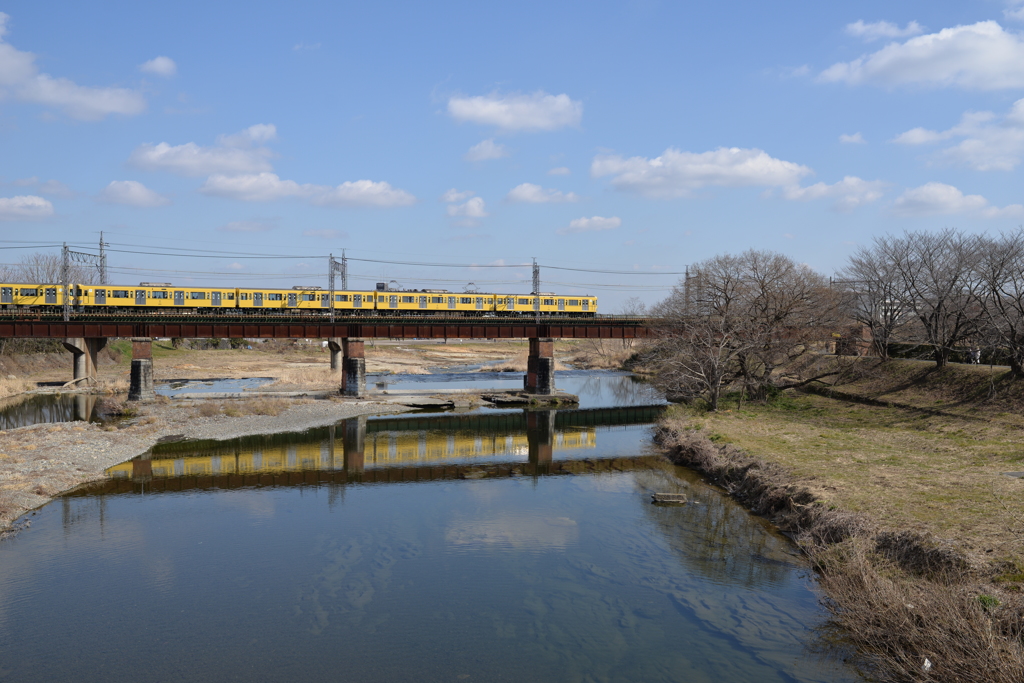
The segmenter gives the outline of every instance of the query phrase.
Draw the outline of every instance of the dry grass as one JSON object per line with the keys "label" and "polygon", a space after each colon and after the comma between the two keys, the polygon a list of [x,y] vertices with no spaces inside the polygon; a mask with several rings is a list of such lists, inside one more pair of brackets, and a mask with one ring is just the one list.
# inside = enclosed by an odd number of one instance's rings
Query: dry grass
{"label": "dry grass", "polygon": [[0,378],[0,398],[4,398],[36,389],[36,384],[26,379],[10,376],[5,378]]}
{"label": "dry grass", "polygon": [[272,387],[278,389],[289,387],[296,387],[304,389],[336,389],[340,386],[341,376],[331,372],[329,365],[319,365],[312,367],[283,368],[274,373],[275,381],[263,388]]}
{"label": "dry grass", "polygon": [[819,571],[839,640],[857,652],[856,662],[874,680],[1016,683],[1024,679],[1024,602],[1020,590],[1024,575],[1017,564],[1004,565],[999,584],[990,581],[992,574],[974,568],[958,547],[910,531],[880,531],[868,516],[847,513],[827,505],[781,465],[748,456],[733,445],[715,443],[675,415],[663,422],[657,436],[674,461],[700,470],[746,504],[794,534]]}
{"label": "dry grass", "polygon": [[638,350],[637,343],[630,341],[625,343],[621,340],[586,339],[577,343],[570,352],[572,356],[571,362],[575,367],[585,369],[621,369],[624,365]]}
{"label": "dry grass", "polygon": [[[525,373],[527,369],[528,351],[522,351],[513,358],[496,364],[489,365],[478,370],[478,372],[508,372]],[[555,371],[561,371],[570,370],[569,366],[556,359],[555,362]]]}
{"label": "dry grass", "polygon": [[284,399],[264,397],[249,399],[217,402],[213,401],[204,401],[193,408],[193,414],[198,417],[215,417],[219,416],[236,417],[255,415],[277,416],[289,408],[290,402]]}

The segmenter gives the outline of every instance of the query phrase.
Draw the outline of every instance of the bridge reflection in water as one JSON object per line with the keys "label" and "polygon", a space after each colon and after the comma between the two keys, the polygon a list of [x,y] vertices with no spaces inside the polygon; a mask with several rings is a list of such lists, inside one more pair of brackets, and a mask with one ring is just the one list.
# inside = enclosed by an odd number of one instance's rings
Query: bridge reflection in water
{"label": "bridge reflection in water", "polygon": [[335,425],[301,433],[246,437],[228,441],[184,442],[157,445],[150,453],[106,470],[110,479],[82,490],[82,494],[175,491],[194,489],[360,482],[423,481],[454,478],[552,474],[628,468],[623,458],[582,461],[578,458],[554,461],[554,451],[595,449],[598,428],[650,424],[661,415],[664,405],[586,410],[538,411],[382,419],[350,418]]}

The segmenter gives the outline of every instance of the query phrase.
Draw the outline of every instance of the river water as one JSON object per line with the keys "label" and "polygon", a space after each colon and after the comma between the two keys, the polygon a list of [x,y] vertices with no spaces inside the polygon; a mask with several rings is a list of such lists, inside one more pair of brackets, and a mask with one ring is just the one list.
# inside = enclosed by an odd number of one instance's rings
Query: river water
{"label": "river water", "polygon": [[[693,474],[664,462],[650,447],[650,425],[660,410],[646,387],[619,373],[588,373],[559,379],[560,388],[581,392],[582,408],[574,411],[499,411],[353,419],[310,432],[207,443],[170,443],[110,471],[109,480],[60,499],[30,516],[31,528],[0,544],[0,681],[736,681],[854,681],[840,662],[814,654],[823,616],[810,572],[791,543]],[[684,492],[691,502],[682,506],[652,505],[651,492]]]}

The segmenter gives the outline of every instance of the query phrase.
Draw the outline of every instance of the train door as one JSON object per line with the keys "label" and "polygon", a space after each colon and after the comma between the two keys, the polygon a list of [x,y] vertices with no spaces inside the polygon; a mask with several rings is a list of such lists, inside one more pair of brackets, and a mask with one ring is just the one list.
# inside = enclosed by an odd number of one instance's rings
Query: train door
{"label": "train door", "polygon": [[589,300],[587,299],[583,299],[582,302],[582,310],[585,312],[589,311]]}
{"label": "train door", "polygon": [[97,305],[106,305],[106,289],[95,289],[94,302]]}
{"label": "train door", "polygon": [[557,310],[561,311],[565,311],[565,299],[558,299],[557,302]]}
{"label": "train door", "polygon": [[222,293],[219,291],[212,291],[211,294],[211,306],[221,306],[221,299]]}
{"label": "train door", "polygon": [[427,301],[428,297],[424,296],[420,296],[419,299],[419,308],[422,309],[426,309],[427,307]]}
{"label": "train door", "polygon": [[320,294],[321,308],[326,308],[330,307],[330,294]]}
{"label": "train door", "polygon": [[398,295],[389,295],[389,308],[395,309],[398,308]]}
{"label": "train door", "polygon": [[475,306],[476,310],[482,310],[483,308],[483,297],[476,297],[475,300]]}
{"label": "train door", "polygon": [[0,287],[0,304],[9,304],[13,303],[13,287]]}
{"label": "train door", "polygon": [[44,296],[45,296],[44,302],[47,304],[57,304],[57,288],[45,288]]}
{"label": "train door", "polygon": [[361,308],[363,300],[363,295],[359,294],[353,294],[353,308]]}
{"label": "train door", "polygon": [[135,305],[140,306],[146,306],[146,290],[138,289],[135,293]]}
{"label": "train door", "polygon": [[508,297],[505,299],[506,303],[506,310],[511,311],[515,311],[515,301],[514,297]]}
{"label": "train door", "polygon": [[297,295],[294,293],[289,293],[287,296],[287,305],[289,308],[293,308],[297,306]]}
{"label": "train door", "polygon": [[263,292],[253,292],[253,307],[263,307]]}
{"label": "train door", "polygon": [[452,296],[448,296],[447,299],[448,309],[455,309],[456,305],[457,297]]}
{"label": "train door", "polygon": [[173,291],[173,305],[178,306],[184,306],[185,302],[184,295],[184,291]]}

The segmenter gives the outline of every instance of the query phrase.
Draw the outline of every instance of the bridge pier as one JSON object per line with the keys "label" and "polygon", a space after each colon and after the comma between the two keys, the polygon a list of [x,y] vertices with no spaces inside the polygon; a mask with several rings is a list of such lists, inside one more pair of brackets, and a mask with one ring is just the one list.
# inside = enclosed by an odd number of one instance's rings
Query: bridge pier
{"label": "bridge pier", "polygon": [[155,399],[152,359],[152,340],[148,338],[136,338],[131,339],[133,352],[131,365],[130,382],[128,401],[149,401]]}
{"label": "bridge pier", "polygon": [[96,380],[97,353],[104,348],[107,342],[107,338],[79,338],[64,338],[63,343],[64,347],[73,354],[73,383],[95,384]]}
{"label": "bridge pier", "polygon": [[553,354],[554,341],[550,338],[529,338],[529,353],[527,367],[527,372],[524,378],[524,390],[528,393],[544,395],[549,395],[555,392],[555,366]]}
{"label": "bridge pier", "polygon": [[555,436],[555,416],[557,411],[553,410],[545,411],[526,411],[527,424],[528,456],[529,461],[535,468],[535,473],[542,473],[547,472],[551,464],[553,455],[553,447]]}
{"label": "bridge pier", "polygon": [[335,374],[342,372],[343,360],[343,339],[339,337],[333,337],[327,339],[328,348],[330,352],[330,364],[331,372]]}
{"label": "bridge pier", "polygon": [[[356,397],[364,396],[366,392],[365,365],[365,344],[364,339],[344,338],[341,345],[342,353],[342,381],[340,393],[345,396]],[[333,351],[332,353],[332,366],[333,364]]]}

